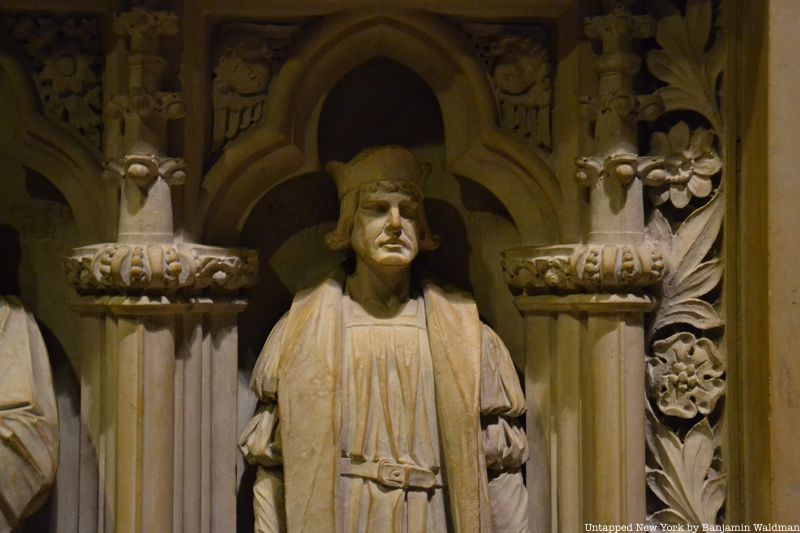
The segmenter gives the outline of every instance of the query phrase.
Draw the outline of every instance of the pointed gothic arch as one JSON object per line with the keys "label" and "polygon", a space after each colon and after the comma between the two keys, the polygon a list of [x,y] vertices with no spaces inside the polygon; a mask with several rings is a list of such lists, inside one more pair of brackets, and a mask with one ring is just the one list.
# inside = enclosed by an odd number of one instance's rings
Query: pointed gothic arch
{"label": "pointed gothic arch", "polygon": [[560,231],[558,217],[561,193],[557,179],[544,160],[522,141],[497,127],[495,100],[484,70],[464,36],[436,16],[397,8],[391,12],[366,11],[350,12],[330,17],[309,32],[272,82],[265,106],[265,120],[231,143],[206,176],[205,239],[217,243],[234,243],[255,202],[274,186],[290,177],[318,170],[317,127],[320,113],[328,93],[343,76],[368,60],[383,57],[408,67],[427,83],[438,99],[444,125],[445,170],[475,180],[495,195],[509,212],[525,242],[557,242]]}

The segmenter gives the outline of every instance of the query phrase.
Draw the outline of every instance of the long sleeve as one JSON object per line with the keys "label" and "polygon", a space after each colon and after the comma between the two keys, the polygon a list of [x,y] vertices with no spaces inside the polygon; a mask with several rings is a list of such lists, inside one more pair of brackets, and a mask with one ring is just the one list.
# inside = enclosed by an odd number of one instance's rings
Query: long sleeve
{"label": "long sleeve", "polygon": [[255,520],[255,533],[278,533],[286,530],[281,443],[279,419],[277,402],[278,368],[280,361],[280,348],[286,321],[284,316],[275,326],[269,336],[255,366],[250,385],[260,401],[256,413],[246,426],[239,440],[239,446],[247,461],[258,467],[253,489]]}
{"label": "long sleeve", "polygon": [[58,457],[58,418],[47,352],[35,320],[25,311],[17,300],[0,298],[0,531],[6,531],[35,510],[46,497],[55,477]]}
{"label": "long sleeve", "polygon": [[527,438],[517,418],[525,413],[525,399],[509,352],[495,332],[484,324],[482,334],[481,396],[481,416],[483,432],[483,446],[489,477],[489,492],[492,510],[493,532],[498,533],[519,533],[528,531],[528,515],[527,494],[520,469],[528,459]]}

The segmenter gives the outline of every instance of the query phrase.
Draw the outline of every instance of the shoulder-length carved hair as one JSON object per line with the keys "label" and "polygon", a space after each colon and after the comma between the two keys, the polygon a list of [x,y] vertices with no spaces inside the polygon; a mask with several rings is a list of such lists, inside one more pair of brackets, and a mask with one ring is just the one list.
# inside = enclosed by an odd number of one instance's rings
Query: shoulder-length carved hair
{"label": "shoulder-length carved hair", "polygon": [[340,202],[340,210],[336,228],[325,236],[325,243],[327,247],[335,251],[346,252],[352,251],[351,238],[355,215],[362,195],[378,192],[400,192],[411,195],[420,204],[419,215],[417,223],[419,244],[420,251],[428,251],[436,249],[440,243],[439,237],[433,234],[430,229],[423,206],[423,195],[417,186],[410,182],[385,180],[366,184],[347,193]]}

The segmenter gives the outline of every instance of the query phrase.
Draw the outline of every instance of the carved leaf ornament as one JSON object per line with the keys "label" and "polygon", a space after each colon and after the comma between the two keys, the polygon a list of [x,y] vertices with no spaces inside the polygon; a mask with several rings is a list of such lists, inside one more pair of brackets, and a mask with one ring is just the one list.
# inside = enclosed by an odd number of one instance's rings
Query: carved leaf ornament
{"label": "carved leaf ornament", "polygon": [[[716,524],[726,498],[726,480],[716,455],[718,446],[710,420],[718,415],[720,402],[726,391],[726,360],[719,343],[724,323],[711,298],[723,277],[723,262],[716,247],[721,232],[725,203],[720,189],[714,190],[714,179],[723,169],[723,161],[717,151],[717,132],[724,131],[716,87],[724,62],[723,40],[718,37],[710,44],[713,11],[710,0],[688,0],[684,14],[674,7],[657,23],[656,40],[661,49],[648,52],[647,65],[652,74],[667,85],[657,90],[666,111],[687,111],[699,114],[712,127],[691,129],[685,121],[676,122],[667,132],[654,132],[651,141],[652,154],[639,159],[637,170],[645,185],[651,187],[650,199],[655,207],[646,230],[648,240],[662,243],[670,266],[661,286],[657,305],[649,317],[646,377],[648,398],[654,403],[647,402],[648,488],[664,505],[647,517],[650,524],[688,525]],[[697,200],[711,197],[706,203],[696,209]],[[675,209],[664,209],[669,202]]]}
{"label": "carved leaf ornament", "polygon": [[648,443],[656,468],[647,467],[646,473],[648,485],[658,498],[669,506],[652,514],[648,519],[649,523],[678,525],[695,524],[715,524],[717,515],[725,499],[726,478],[712,467],[715,449],[713,432],[707,418],[704,418],[689,430],[682,441],[676,433],[660,422],[652,411],[648,409]]}
{"label": "carved leaf ornament", "polygon": [[667,84],[664,88],[659,89],[658,93],[662,100],[666,111],[677,110],[685,110],[694,111],[706,117],[716,131],[721,131],[722,122],[716,95],[716,85],[724,64],[724,51],[721,38],[717,40],[706,53],[706,46],[711,35],[712,21],[712,8],[709,0],[688,0],[684,18],[677,10],[659,21],[656,30],[656,40],[661,49],[650,52],[647,57],[647,67],[654,76]]}
{"label": "carved leaf ornament", "polygon": [[669,325],[679,323],[688,324],[702,330],[718,327],[723,324],[721,317],[712,305],[699,298],[715,288],[721,279],[723,271],[722,261],[718,258],[703,261],[718,237],[720,232],[724,208],[720,195],[718,193],[711,201],[691,214],[680,226],[673,236],[668,222],[659,210],[655,211],[647,229],[648,235],[669,245],[671,270],[663,281],[661,298],[651,317],[649,332],[651,339],[655,332]]}

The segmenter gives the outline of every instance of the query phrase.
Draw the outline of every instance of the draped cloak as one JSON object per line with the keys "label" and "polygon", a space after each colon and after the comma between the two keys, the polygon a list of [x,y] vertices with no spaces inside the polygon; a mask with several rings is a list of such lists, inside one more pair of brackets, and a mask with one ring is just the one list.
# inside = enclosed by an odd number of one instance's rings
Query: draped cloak
{"label": "draped cloak", "polygon": [[21,302],[13,297],[0,297],[0,532],[9,531],[42,503],[54,481],[58,458],[58,415],[47,353],[44,342],[34,319],[22,306]]}

